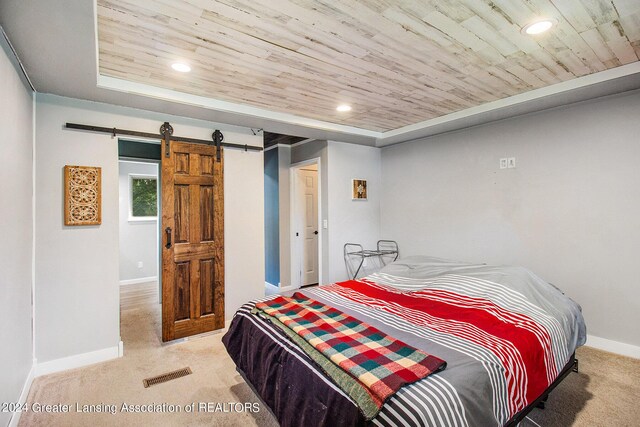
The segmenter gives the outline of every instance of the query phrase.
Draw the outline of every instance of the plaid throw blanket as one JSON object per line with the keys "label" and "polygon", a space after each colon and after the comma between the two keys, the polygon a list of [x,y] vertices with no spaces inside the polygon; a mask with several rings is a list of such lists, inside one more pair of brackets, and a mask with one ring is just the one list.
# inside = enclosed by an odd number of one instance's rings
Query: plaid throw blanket
{"label": "plaid throw blanket", "polygon": [[256,304],[256,309],[274,318],[308,342],[312,347],[363,384],[374,397],[374,401],[379,409],[385,401],[404,385],[412,383],[444,368],[447,364],[443,360],[414,348],[336,309],[309,298],[296,292],[292,297],[280,297]]}

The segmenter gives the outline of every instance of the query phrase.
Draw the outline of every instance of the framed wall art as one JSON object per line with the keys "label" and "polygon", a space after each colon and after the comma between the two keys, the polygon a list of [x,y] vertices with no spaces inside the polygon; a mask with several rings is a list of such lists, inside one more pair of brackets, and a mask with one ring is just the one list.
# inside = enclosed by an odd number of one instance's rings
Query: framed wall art
{"label": "framed wall art", "polygon": [[352,200],[367,200],[367,181],[363,179],[352,179]]}
{"label": "framed wall art", "polygon": [[64,224],[68,226],[97,225],[101,224],[101,167],[75,166],[68,165],[64,167]]}

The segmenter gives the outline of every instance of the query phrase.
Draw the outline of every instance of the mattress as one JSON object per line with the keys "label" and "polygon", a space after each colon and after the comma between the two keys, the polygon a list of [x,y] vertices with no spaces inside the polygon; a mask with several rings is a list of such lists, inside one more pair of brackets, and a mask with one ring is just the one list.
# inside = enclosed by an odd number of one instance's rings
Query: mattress
{"label": "mattress", "polygon": [[504,425],[546,391],[570,361],[576,348],[585,342],[586,330],[580,307],[563,293],[528,270],[520,267],[478,265],[426,257],[411,257],[390,264],[378,272],[359,280],[297,290],[310,298],[332,306],[410,345],[445,360],[447,369],[404,387],[387,401],[376,418],[367,423],[354,402],[333,383],[312,360],[269,321],[251,314],[255,301],[246,304],[238,310],[223,341],[239,370],[273,412],[282,426],[344,425],[479,426]]}

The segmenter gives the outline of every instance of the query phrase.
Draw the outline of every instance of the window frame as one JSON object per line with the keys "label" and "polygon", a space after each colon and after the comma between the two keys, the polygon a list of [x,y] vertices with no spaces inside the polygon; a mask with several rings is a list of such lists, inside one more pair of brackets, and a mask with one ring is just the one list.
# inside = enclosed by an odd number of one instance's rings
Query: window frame
{"label": "window frame", "polygon": [[[160,209],[158,195],[159,197],[159,179],[158,175],[152,174],[129,173],[128,176],[128,195],[129,199],[128,220],[130,222],[134,222],[138,223],[145,222],[157,222]],[[156,216],[133,216],[133,179],[152,179],[156,181]]]}

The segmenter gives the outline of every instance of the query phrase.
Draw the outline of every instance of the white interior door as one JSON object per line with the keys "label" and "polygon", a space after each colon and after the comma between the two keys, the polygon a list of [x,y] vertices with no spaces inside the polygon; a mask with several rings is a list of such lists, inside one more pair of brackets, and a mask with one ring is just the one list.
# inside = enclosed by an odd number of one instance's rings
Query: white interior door
{"label": "white interior door", "polygon": [[318,236],[319,232],[318,223],[318,171],[304,168],[297,171],[298,177],[297,183],[298,193],[298,212],[299,236],[296,237],[301,241],[301,245],[298,245],[302,252],[300,269],[301,281],[301,286],[317,284],[319,279],[318,264]]}

